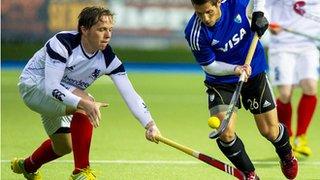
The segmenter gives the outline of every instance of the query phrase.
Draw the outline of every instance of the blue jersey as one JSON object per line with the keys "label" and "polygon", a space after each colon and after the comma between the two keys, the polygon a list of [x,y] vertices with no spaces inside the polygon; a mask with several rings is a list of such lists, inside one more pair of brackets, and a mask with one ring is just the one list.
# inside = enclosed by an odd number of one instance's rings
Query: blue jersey
{"label": "blue jersey", "polygon": [[[194,14],[189,21],[185,30],[185,37],[190,47],[195,58],[199,65],[204,66],[211,64],[214,60],[236,65],[243,65],[252,40],[254,33],[251,31],[249,22],[246,16],[246,8],[250,0],[223,0],[221,6],[221,17],[212,28],[203,24],[198,16]],[[263,48],[259,41],[251,63],[252,71],[252,77],[266,70],[267,66],[266,60]],[[220,76],[211,75],[211,74],[206,73],[206,78],[205,82],[209,84],[214,83],[234,83],[238,81],[239,77],[234,75]]]}

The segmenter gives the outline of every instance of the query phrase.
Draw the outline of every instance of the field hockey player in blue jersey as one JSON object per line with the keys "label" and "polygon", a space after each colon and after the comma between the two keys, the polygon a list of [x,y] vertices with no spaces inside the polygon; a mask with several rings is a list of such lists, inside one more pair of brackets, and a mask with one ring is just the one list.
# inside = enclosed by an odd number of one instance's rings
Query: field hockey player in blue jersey
{"label": "field hockey player in blue jersey", "polygon": [[[270,141],[279,157],[282,171],[286,178],[293,179],[296,177],[298,170],[298,163],[292,152],[292,148],[289,142],[289,137],[286,127],[278,122],[277,113],[271,87],[268,81],[266,74],[267,64],[263,47],[258,41],[258,43],[250,65],[244,65],[246,56],[255,33],[260,37],[262,36],[268,27],[268,22],[264,16],[264,0],[254,0],[253,5],[253,12],[251,26],[247,17],[246,10],[250,0],[191,0],[195,12],[187,24],[185,31],[185,37],[197,62],[201,67],[205,74],[205,79],[204,83],[207,88],[209,112],[211,116],[215,116],[223,120],[240,76],[242,72],[245,72],[245,82],[242,89],[241,94],[242,105],[253,114],[254,120],[261,135]],[[230,161],[239,169],[244,172],[246,179],[259,179],[255,171],[255,168],[246,151],[244,145],[235,130],[235,123],[237,119],[236,111],[231,118],[230,122],[227,128],[216,140],[219,148]],[[241,103],[239,99],[236,105],[237,109],[241,108]],[[247,120],[239,123],[251,123]]]}

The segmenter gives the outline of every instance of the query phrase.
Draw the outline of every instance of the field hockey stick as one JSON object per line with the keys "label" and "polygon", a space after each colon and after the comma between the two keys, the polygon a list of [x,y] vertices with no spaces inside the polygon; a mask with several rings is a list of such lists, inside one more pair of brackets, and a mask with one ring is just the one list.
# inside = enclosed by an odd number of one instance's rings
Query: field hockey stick
{"label": "field hockey stick", "polygon": [[269,26],[272,29],[276,28],[280,28],[285,31],[290,33],[302,36],[308,38],[312,40],[315,40],[320,42],[320,38],[318,37],[310,36],[310,35],[295,31],[291,29],[283,27],[281,25],[274,23],[270,23]]}
{"label": "field hockey stick", "polygon": [[231,175],[239,179],[240,180],[245,180],[245,177],[243,173],[239,170],[234,167],[231,166],[218,160],[201,153],[190,148],[177,143],[160,135],[159,135],[155,138],[159,141],[174,148],[179,150],[200,160],[214,167]]}
{"label": "field hockey stick", "polygon": [[[242,72],[242,73],[237,84],[235,92],[234,92],[229,105],[225,116],[220,125],[218,129],[214,129],[209,135],[209,138],[214,139],[218,137],[224,132],[228,125],[234,111],[235,111],[236,107],[240,94],[243,84],[245,81],[245,72]],[[257,33],[255,33],[249,49],[245,60],[245,64],[250,65],[251,61],[257,45],[259,37],[258,37]]]}

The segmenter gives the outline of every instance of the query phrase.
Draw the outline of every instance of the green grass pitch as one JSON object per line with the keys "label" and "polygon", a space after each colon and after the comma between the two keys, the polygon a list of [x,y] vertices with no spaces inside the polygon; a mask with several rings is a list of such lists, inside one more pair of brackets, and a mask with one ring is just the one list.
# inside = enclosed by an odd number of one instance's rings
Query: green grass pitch
{"label": "green grass pitch", "polygon": [[[100,127],[94,130],[90,156],[92,168],[96,170],[98,179],[129,180],[133,179],[144,180],[154,179],[159,180],[166,179],[170,180],[221,179],[235,179],[231,176],[204,163],[192,157],[163,144],[150,143],[144,139],[144,130],[131,114],[111,81],[105,77],[98,81],[88,91],[99,101],[105,100],[111,105],[107,108],[102,110],[102,121]],[[210,129],[207,124],[208,115],[206,97],[202,74],[186,73],[128,73],[135,88],[146,102],[163,135],[171,139],[224,162],[229,162],[222,154],[214,141],[210,140],[208,136]],[[1,179],[7,180],[22,179],[22,175],[17,175],[11,172],[9,161],[14,157],[26,157],[47,137],[40,122],[39,115],[29,110],[23,103],[18,94],[17,85],[19,72],[2,70],[1,96]],[[262,179],[271,180],[285,179],[280,170],[277,157],[273,147],[269,142],[260,136],[251,115],[242,109],[239,113],[239,119],[237,123],[237,132],[244,142],[248,153],[254,162],[257,172]],[[319,167],[320,163],[320,145],[319,141],[320,111],[318,107],[309,131],[309,143],[313,150],[313,156],[300,160],[298,179],[320,179]],[[44,179],[57,180],[68,178],[73,168],[72,153],[64,157],[43,166],[41,170]],[[300,92],[298,90],[294,97],[294,105],[298,101]]]}

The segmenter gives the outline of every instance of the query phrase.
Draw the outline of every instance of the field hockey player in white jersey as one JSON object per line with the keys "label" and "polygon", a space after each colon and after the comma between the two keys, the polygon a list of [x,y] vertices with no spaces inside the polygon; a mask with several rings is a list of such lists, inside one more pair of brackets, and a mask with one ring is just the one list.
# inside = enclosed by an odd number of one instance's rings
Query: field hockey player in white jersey
{"label": "field hockey player in white jersey", "polygon": [[44,128],[49,137],[28,157],[24,159],[20,159],[16,158],[12,160],[11,167],[14,173],[23,174],[26,179],[34,180],[38,180],[42,179],[38,170],[43,165],[73,151],[75,168],[69,179],[82,179],[91,180],[97,178],[90,167],[89,160],[89,153],[93,127],[98,127],[101,119],[101,114],[99,108],[108,105],[105,103],[95,102],[93,97],[85,91],[95,80],[104,75],[108,75],[112,80],[132,113],[146,130],[146,138],[151,141],[156,142],[155,136],[160,133],[148,110],[146,105],[143,100],[134,89],[129,79],[122,63],[114,53],[109,43],[112,35],[112,29],[114,25],[113,13],[109,10],[102,7],[93,7],[85,7],[78,16],[78,31],[67,31],[59,32],[46,42],[44,47],[37,51],[24,68],[20,77],[19,86],[20,94],[25,104],[32,110],[40,114]]}
{"label": "field hockey player in white jersey", "polygon": [[[245,109],[250,111],[254,118],[255,122],[251,121],[239,121],[239,123],[255,123],[261,135],[273,145],[280,159],[281,168],[284,175],[289,179],[294,179],[298,171],[298,163],[292,152],[292,148],[289,143],[289,138],[285,127],[278,122],[274,99],[266,75],[267,63],[262,45],[258,42],[250,64],[245,64],[246,56],[249,50],[256,33],[260,38],[268,28],[268,22],[264,16],[264,0],[254,0],[254,6],[251,25],[248,20],[246,12],[250,0],[191,0],[194,8],[195,12],[189,21],[185,30],[185,37],[197,62],[201,67],[205,74],[205,84],[207,88],[208,98],[208,107],[210,115],[225,121],[226,112],[231,112],[229,106],[233,98],[234,91],[237,93],[239,76],[245,75],[243,87],[240,92],[242,103]],[[255,168],[246,151],[239,134],[235,133],[235,122],[237,119],[237,109],[241,108],[241,103],[239,99],[235,99],[236,108],[226,129],[216,140],[218,146],[225,156],[239,169],[243,172],[248,180],[254,180],[259,178],[255,171]]]}
{"label": "field hockey player in white jersey", "polygon": [[[314,0],[300,1],[292,0],[269,0],[266,5],[270,16],[271,25],[270,30],[271,34],[269,48],[269,56],[270,76],[273,85],[277,86],[278,94],[277,105],[279,121],[286,125],[288,129],[291,143],[296,156],[299,157],[312,155],[312,151],[308,144],[307,137],[307,132],[316,108],[317,100],[317,90],[320,66],[319,63],[319,49],[317,49],[317,43],[313,37],[319,37],[320,33],[320,0]],[[292,130],[292,114],[293,110],[291,102],[295,87],[301,88],[302,92],[297,109],[297,128],[294,134]],[[318,21],[315,19],[317,17]]]}

